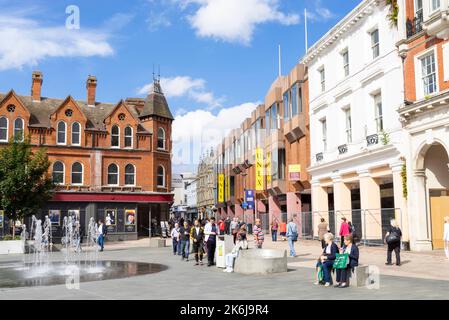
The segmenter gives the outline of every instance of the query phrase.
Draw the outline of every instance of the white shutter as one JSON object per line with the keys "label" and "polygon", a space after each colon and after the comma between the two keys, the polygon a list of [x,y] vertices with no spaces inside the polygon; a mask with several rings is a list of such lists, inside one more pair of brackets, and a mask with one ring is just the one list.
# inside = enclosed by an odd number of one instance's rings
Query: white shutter
{"label": "white shutter", "polygon": [[444,77],[444,81],[449,81],[449,45],[448,43],[444,45],[443,46],[443,61]]}

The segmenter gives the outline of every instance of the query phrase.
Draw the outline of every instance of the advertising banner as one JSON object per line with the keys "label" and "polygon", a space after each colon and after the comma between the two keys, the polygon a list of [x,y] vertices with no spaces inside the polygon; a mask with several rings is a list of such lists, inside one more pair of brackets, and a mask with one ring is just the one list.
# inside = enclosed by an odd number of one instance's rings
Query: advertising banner
{"label": "advertising banner", "polygon": [[292,181],[300,181],[301,177],[301,165],[299,164],[292,164],[294,165],[289,165],[288,169],[289,171],[289,180]]}
{"label": "advertising banner", "polygon": [[264,189],[264,182],[263,153],[263,149],[261,148],[256,148],[255,161],[255,171],[256,169],[255,176],[255,184],[256,182],[255,190],[258,191],[263,191]]}
{"label": "advertising banner", "polygon": [[218,177],[218,202],[224,202],[224,174],[219,174]]}

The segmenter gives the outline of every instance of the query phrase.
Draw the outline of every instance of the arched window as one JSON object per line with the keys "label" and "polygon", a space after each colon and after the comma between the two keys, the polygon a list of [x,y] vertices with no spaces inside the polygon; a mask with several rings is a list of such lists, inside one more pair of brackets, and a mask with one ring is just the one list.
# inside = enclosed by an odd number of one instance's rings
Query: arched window
{"label": "arched window", "polygon": [[53,165],[53,171],[52,175],[53,181],[55,184],[64,184],[64,164],[60,161],[56,161]]}
{"label": "arched window", "polygon": [[63,121],[59,121],[57,127],[57,144],[60,144],[65,145],[66,143],[66,123]]}
{"label": "arched window", "polygon": [[14,122],[14,140],[17,141],[23,141],[24,139],[24,120],[21,118],[17,118]]}
{"label": "arched window", "polygon": [[157,171],[157,186],[161,187],[165,187],[165,168],[161,165],[159,165]]}
{"label": "arched window", "polygon": [[133,131],[131,127],[129,126],[127,126],[124,131],[125,147],[126,148],[132,148],[133,140]]}
{"label": "arched window", "polygon": [[111,147],[118,148],[119,148],[120,144],[120,129],[117,125],[113,125],[111,131]]}
{"label": "arched window", "polygon": [[9,141],[8,140],[8,119],[5,117],[1,117],[0,120],[0,141],[5,142]]}
{"label": "arched window", "polygon": [[72,145],[76,145],[79,146],[80,144],[81,127],[79,123],[78,122],[74,122],[72,125],[71,137],[71,141]]}
{"label": "arched window", "polygon": [[108,185],[118,185],[119,183],[119,178],[118,180],[119,175],[118,170],[118,166],[115,164],[110,164],[108,167]]}
{"label": "arched window", "polygon": [[72,184],[77,185],[82,185],[83,183],[83,167],[81,163],[77,162],[76,162],[72,164],[72,171],[71,176]]}
{"label": "arched window", "polygon": [[158,134],[157,138],[158,138],[157,144],[157,148],[165,150],[165,132],[163,128],[158,128]]}
{"label": "arched window", "polygon": [[135,185],[135,169],[134,165],[130,164],[127,164],[125,168],[125,185]]}

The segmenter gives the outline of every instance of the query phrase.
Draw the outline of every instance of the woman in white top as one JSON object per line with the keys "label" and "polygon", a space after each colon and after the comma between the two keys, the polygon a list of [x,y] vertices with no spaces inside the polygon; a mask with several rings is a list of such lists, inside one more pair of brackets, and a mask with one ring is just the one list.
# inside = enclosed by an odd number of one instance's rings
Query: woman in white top
{"label": "woman in white top", "polygon": [[445,253],[448,260],[449,258],[449,216],[446,216],[444,219],[444,232],[443,237]]}

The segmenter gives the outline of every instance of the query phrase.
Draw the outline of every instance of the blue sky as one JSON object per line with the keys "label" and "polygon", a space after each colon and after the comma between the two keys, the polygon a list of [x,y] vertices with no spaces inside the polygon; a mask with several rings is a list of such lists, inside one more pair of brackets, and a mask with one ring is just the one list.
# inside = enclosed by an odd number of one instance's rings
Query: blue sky
{"label": "blue sky", "polygon": [[[277,61],[278,43],[282,48],[283,72],[290,70],[304,53],[304,7],[309,10],[309,45],[313,44],[338,21],[360,2],[360,0],[137,0],[117,1],[98,0],[92,1],[78,0],[0,0],[0,92],[5,92],[12,88],[20,94],[29,94],[31,73],[34,69],[44,72],[43,96],[64,98],[69,94],[78,99],[86,99],[85,82],[89,73],[98,77],[97,101],[118,102],[122,97],[143,96],[152,80],[153,64],[160,65],[163,89],[166,93],[172,112],[176,115],[174,139],[179,146],[193,125],[199,129],[196,135],[204,136],[204,127],[216,127],[223,131],[236,126],[250,113],[256,103],[262,101],[268,88],[277,75]],[[66,29],[66,7],[75,4],[80,11],[80,28],[76,30]],[[207,146],[202,146],[178,163],[193,162]],[[201,138],[212,144],[216,140]]]}

